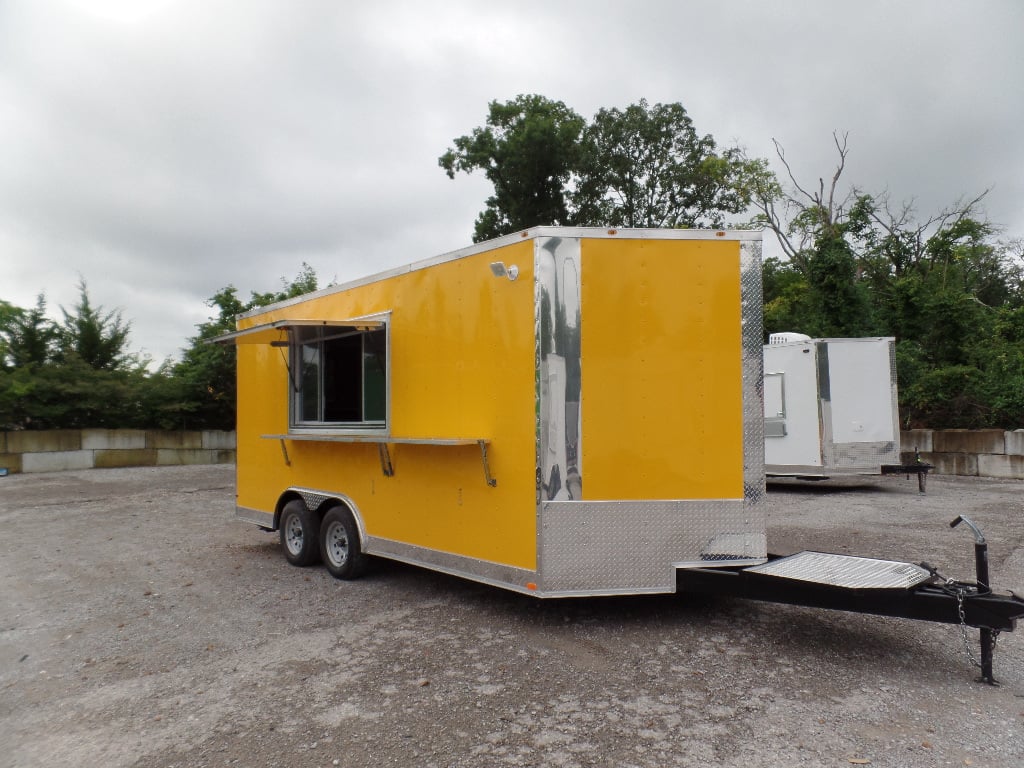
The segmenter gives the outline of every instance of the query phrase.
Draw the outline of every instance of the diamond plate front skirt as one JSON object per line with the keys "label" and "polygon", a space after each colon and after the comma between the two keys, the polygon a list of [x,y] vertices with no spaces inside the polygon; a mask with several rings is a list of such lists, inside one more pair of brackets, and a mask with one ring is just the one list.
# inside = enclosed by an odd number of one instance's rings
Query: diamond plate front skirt
{"label": "diamond plate front skirt", "polygon": [[547,596],[649,593],[675,592],[676,568],[690,566],[762,564],[766,559],[765,506],[737,500],[667,500],[663,501],[552,502],[542,504],[538,546],[539,590]]}

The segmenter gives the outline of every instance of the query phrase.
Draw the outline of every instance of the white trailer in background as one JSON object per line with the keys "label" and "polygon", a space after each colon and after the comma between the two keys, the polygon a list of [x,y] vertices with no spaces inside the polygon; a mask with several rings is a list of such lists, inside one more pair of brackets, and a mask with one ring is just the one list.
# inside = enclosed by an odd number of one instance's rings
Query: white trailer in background
{"label": "white trailer in background", "polygon": [[765,463],[767,476],[821,479],[836,475],[897,473],[918,474],[922,491],[928,465],[916,463],[904,467],[901,462],[897,385],[893,337],[853,338],[813,338],[797,333],[772,334],[763,349],[764,369]]}

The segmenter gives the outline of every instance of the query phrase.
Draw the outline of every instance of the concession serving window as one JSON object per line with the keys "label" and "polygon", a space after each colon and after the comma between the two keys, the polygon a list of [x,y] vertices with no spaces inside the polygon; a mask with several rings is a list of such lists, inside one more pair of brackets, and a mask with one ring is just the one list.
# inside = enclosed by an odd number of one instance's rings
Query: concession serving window
{"label": "concession serving window", "polygon": [[218,342],[241,344],[268,344],[286,349],[290,383],[289,428],[308,429],[354,429],[387,430],[389,379],[388,330],[384,317],[341,320],[312,320],[300,319],[278,320],[220,336]]}
{"label": "concession serving window", "polygon": [[386,315],[340,320],[285,319],[277,320],[219,336],[212,342],[230,344],[265,344],[282,349],[287,365],[289,381],[289,430],[287,434],[265,434],[261,438],[279,440],[285,464],[291,464],[287,443],[291,442],[372,443],[377,445],[383,474],[390,477],[394,474],[389,445],[478,446],[487,484],[494,487],[497,483],[490,473],[487,438],[402,437],[391,434],[389,416],[391,364],[388,319]]}

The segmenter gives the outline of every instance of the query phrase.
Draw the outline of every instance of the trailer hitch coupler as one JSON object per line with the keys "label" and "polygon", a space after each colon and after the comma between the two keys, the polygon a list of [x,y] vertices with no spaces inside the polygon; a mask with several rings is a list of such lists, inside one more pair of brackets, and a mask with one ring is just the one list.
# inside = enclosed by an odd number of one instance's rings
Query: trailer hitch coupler
{"label": "trailer hitch coupler", "polygon": [[976,524],[972,522],[969,518],[962,516],[958,516],[955,520],[950,523],[950,527],[955,527],[962,522],[970,528],[974,535],[975,539],[976,578],[980,589],[989,589],[989,575],[987,547],[987,543],[983,534]]}
{"label": "trailer hitch coupler", "polygon": [[978,526],[968,518],[963,516],[959,516],[950,523],[950,527],[954,528],[962,522],[970,528],[974,535],[977,544],[985,544],[985,538]]}

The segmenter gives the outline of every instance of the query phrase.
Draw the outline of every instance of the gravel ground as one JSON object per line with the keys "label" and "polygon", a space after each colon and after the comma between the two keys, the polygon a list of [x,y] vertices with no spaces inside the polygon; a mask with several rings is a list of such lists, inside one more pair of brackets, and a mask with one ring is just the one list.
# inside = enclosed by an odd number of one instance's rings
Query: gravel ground
{"label": "gravel ground", "polygon": [[[957,627],[735,600],[687,596],[543,601],[397,564],[380,563],[361,581],[336,582],[321,568],[297,569],[284,562],[276,537],[233,519],[233,467],[216,466],[81,471],[0,478],[0,516],[6,533],[0,542],[0,766],[386,766],[744,766],[980,766],[1019,768],[1024,762],[1024,630],[1001,636],[994,666],[1001,688],[976,683]],[[951,577],[973,578],[973,540],[966,529],[948,529],[954,516],[965,513],[981,526],[990,542],[993,584],[1024,592],[1024,483],[935,476],[922,497],[913,477],[771,484],[768,495],[771,551],[811,549],[929,562]]]}

